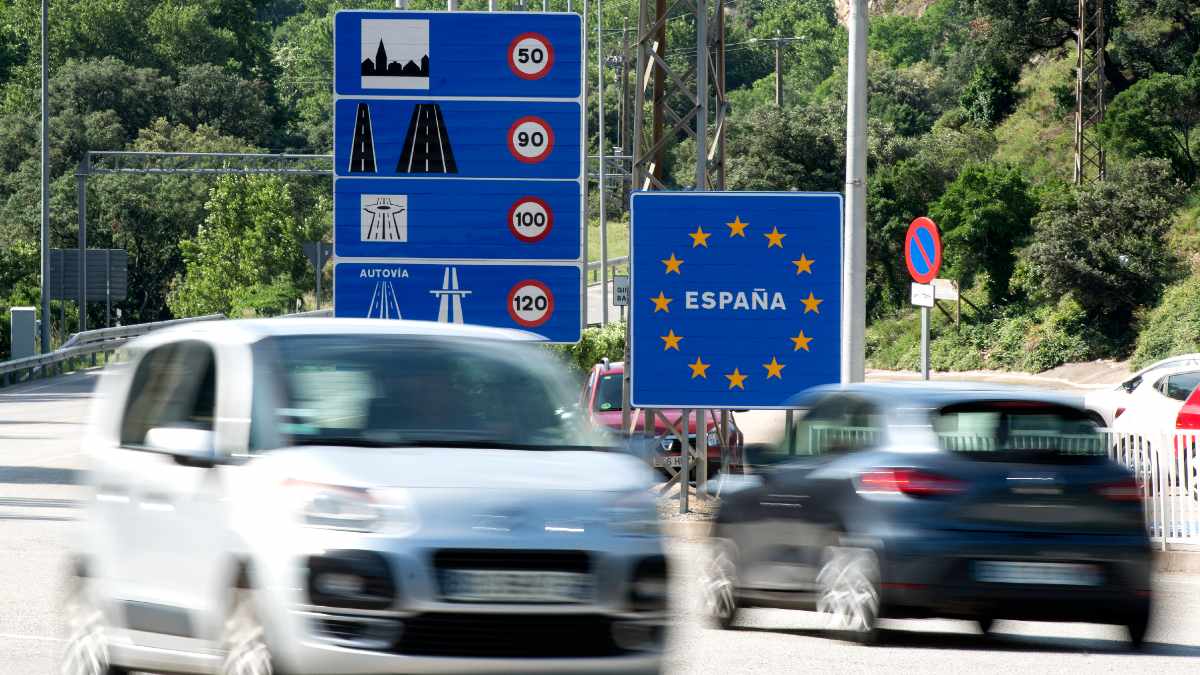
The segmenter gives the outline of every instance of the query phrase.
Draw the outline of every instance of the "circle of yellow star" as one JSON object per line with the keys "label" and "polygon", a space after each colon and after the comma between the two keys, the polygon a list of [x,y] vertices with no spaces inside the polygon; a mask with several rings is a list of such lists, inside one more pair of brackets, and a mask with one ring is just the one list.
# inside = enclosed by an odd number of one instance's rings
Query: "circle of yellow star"
{"label": "circle of yellow star", "polygon": [[781,379],[782,369],[787,366],[784,364],[778,363],[777,359],[773,356],[772,361],[767,364],[762,364],[767,371],[767,379],[774,377]]}
{"label": "circle of yellow star", "polygon": [[788,338],[794,342],[794,347],[793,351],[797,351],[802,349],[805,351],[810,351],[809,345],[813,339],[813,338],[805,336],[804,332],[800,330],[797,336]]}
{"label": "circle of yellow star", "polygon": [[669,304],[673,299],[665,296],[663,292],[660,291],[659,296],[650,298],[650,299],[655,305],[654,313],[661,311],[669,313]]}
{"label": "circle of yellow star", "polygon": [[816,298],[810,290],[808,297],[802,300],[805,307],[804,313],[814,312],[819,314],[819,305],[824,301]]}
{"label": "circle of yellow star", "polygon": [[711,234],[703,231],[701,226],[698,226],[695,232],[688,235],[693,241],[693,248],[700,246],[708,247],[707,241]]}
{"label": "circle of yellow star", "polygon": [[673,272],[677,274],[681,274],[680,266],[684,261],[681,259],[677,259],[673,251],[669,259],[662,259],[661,262],[666,266],[665,273],[669,274],[669,273]]}
{"label": "circle of yellow star", "polygon": [[727,223],[726,224],[730,229],[730,237],[737,236],[745,237],[745,230],[749,223],[740,222],[740,216],[735,216],[735,221]]}
{"label": "circle of yellow star", "polygon": [[783,248],[782,241],[787,235],[779,232],[777,227],[773,227],[772,232],[763,234],[768,240],[768,248],[775,247]]}
{"label": "circle of yellow star", "polygon": [[730,380],[729,389],[733,389],[735,387],[744,390],[744,381],[747,376],[740,373],[736,366],[732,373],[723,375]]}
{"label": "circle of yellow star", "polygon": [[674,333],[672,328],[667,335],[659,337],[664,341],[664,351],[672,349],[679,351],[679,342],[684,338],[675,334]]}
{"label": "circle of yellow star", "polygon": [[688,366],[691,370],[691,378],[702,377],[706,379],[706,370],[712,365],[710,364],[703,363],[700,357],[698,357],[694,363],[689,363]]}
{"label": "circle of yellow star", "polygon": [[798,275],[803,272],[812,273],[812,265],[814,261],[807,258],[805,254],[802,253],[800,259],[791,261],[792,263],[796,265],[796,274]]}

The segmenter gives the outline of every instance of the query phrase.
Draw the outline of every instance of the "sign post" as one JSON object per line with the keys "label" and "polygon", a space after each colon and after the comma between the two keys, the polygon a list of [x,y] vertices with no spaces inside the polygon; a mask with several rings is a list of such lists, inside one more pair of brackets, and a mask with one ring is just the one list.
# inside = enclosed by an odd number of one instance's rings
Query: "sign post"
{"label": "sign post", "polygon": [[921,371],[923,380],[929,380],[930,374],[929,343],[930,321],[929,312],[935,301],[934,282],[942,262],[942,254],[940,237],[936,224],[929,218],[922,216],[912,221],[906,235],[904,250],[906,266],[914,282],[912,292],[912,303],[921,307]]}
{"label": "sign post", "polygon": [[422,320],[490,325],[533,331],[554,342],[577,342],[584,322],[584,194],[583,19],[574,13],[338,11],[334,26],[334,315],[339,316]]}
{"label": "sign post", "polygon": [[632,404],[634,408],[728,409],[786,409],[792,397],[806,387],[840,382],[842,297],[842,196],[828,193],[639,192],[632,196],[631,304]]}

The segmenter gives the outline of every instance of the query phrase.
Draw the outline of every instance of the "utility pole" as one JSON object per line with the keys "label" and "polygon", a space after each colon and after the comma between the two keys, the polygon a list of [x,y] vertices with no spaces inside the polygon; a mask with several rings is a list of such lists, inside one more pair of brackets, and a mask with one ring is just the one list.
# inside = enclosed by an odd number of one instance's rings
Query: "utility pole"
{"label": "utility pole", "polygon": [[602,307],[601,316],[603,325],[607,325],[609,312],[608,259],[606,198],[606,162],[604,104],[604,62],[602,36],[602,0],[597,0],[597,24],[596,28],[597,44],[597,67],[598,139],[598,204],[599,212],[601,285]]}
{"label": "utility pole", "polygon": [[781,58],[783,41],[779,31],[777,31],[774,41],[775,61],[775,107],[782,107],[783,87],[782,60]]}
{"label": "utility pole", "polygon": [[696,108],[695,131],[696,151],[695,188],[698,192],[708,190],[707,166],[708,76],[709,49],[706,0],[696,0]]}
{"label": "utility pole", "polygon": [[1075,131],[1074,136],[1074,184],[1080,184],[1093,180],[1104,180],[1106,176],[1106,154],[1100,137],[1096,130],[1104,118],[1106,105],[1105,96],[1105,53],[1106,39],[1103,0],[1078,0],[1078,15]]}
{"label": "utility pole", "polygon": [[41,43],[41,135],[40,143],[41,157],[41,214],[40,236],[41,274],[41,352],[44,354],[50,352],[49,252],[49,156],[48,145],[49,141],[48,42],[48,0],[42,0],[40,21]]}
{"label": "utility pole", "polygon": [[851,0],[849,20],[849,70],[848,75],[845,207],[842,292],[841,379],[843,383],[864,381],[865,372],[866,188],[867,140],[866,118],[867,106],[867,45],[868,27],[867,0]]}

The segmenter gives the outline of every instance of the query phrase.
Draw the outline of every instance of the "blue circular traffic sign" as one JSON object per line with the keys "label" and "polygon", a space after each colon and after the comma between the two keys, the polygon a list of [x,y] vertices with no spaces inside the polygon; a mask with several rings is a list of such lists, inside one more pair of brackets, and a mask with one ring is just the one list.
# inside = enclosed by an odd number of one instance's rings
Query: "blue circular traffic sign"
{"label": "blue circular traffic sign", "polygon": [[940,236],[936,225],[930,218],[922,216],[915,219],[908,229],[904,246],[905,261],[910,275],[917,283],[928,284],[938,275],[942,261],[942,254]]}

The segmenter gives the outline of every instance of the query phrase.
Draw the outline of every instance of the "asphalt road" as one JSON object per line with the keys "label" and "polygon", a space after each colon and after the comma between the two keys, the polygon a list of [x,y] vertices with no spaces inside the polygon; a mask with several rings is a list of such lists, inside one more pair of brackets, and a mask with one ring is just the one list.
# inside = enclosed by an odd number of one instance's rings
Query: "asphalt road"
{"label": "asphalt road", "polygon": [[[998,622],[994,635],[979,635],[972,623],[952,621],[888,621],[881,645],[866,647],[844,642],[822,631],[819,615],[776,610],[747,610],[737,630],[718,631],[698,620],[696,569],[704,545],[700,542],[672,542],[669,549],[675,562],[676,627],[672,633],[666,665],[667,673],[906,672],[1034,673],[1200,672],[1200,577],[1166,575],[1157,579],[1157,616],[1146,653],[1127,652],[1122,629],[1098,625]],[[68,547],[76,527],[77,504],[86,494],[77,484],[84,466],[79,440],[96,374],[82,374],[0,390],[0,675],[36,675],[55,672],[62,634],[58,606]]]}

